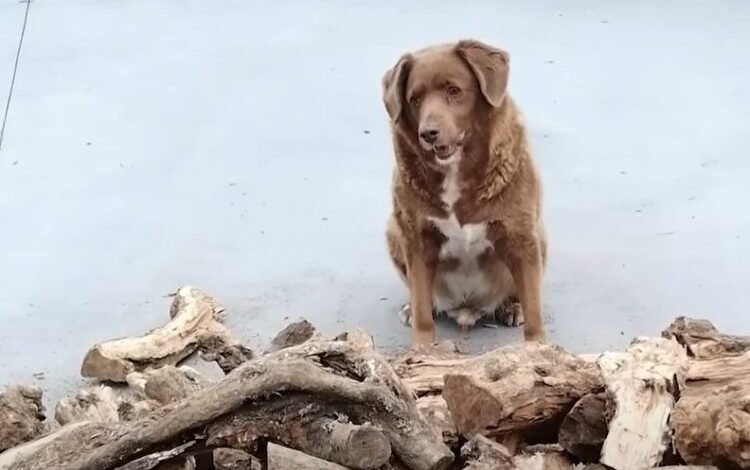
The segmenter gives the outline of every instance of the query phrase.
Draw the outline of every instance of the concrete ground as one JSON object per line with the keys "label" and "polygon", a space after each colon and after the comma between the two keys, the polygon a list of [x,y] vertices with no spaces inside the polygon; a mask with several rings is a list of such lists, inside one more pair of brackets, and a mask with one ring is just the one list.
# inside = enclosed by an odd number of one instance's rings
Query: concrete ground
{"label": "concrete ground", "polygon": [[[545,284],[545,303],[551,340],[580,352],[624,347],[634,335],[657,334],[677,314],[708,317],[726,332],[750,333],[750,185],[750,161],[747,149],[750,121],[749,2],[737,0],[499,2],[288,0],[33,0],[0,157],[0,382],[38,382],[53,400],[74,387],[83,353],[96,341],[143,332],[166,321],[169,292],[188,282],[216,296],[229,310],[228,324],[251,346],[260,348],[288,322],[302,315],[330,334],[358,324],[374,334],[377,345],[390,350],[408,345],[409,332],[395,316],[407,293],[387,261],[382,231],[388,214],[392,155],[379,78],[404,50],[459,37],[475,37],[507,48],[512,56],[511,90],[524,111],[546,184],[545,205],[551,240],[551,260]],[[5,104],[26,5],[15,0],[0,0],[0,103]],[[521,330],[479,328],[464,339],[452,324],[442,324],[439,333],[475,351],[520,340]]]}

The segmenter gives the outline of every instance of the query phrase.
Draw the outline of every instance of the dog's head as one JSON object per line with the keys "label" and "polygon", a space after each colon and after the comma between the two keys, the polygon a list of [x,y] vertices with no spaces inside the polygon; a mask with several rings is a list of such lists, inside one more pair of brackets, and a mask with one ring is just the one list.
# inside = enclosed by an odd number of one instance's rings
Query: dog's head
{"label": "dog's head", "polygon": [[455,44],[432,47],[402,56],[395,66],[385,74],[383,81],[383,100],[392,122],[404,130],[410,140],[417,143],[424,157],[439,164],[448,164],[460,156],[459,150],[486,118],[491,108],[500,106],[504,98],[508,81],[509,67],[509,57],[506,52],[474,40],[462,40]]}

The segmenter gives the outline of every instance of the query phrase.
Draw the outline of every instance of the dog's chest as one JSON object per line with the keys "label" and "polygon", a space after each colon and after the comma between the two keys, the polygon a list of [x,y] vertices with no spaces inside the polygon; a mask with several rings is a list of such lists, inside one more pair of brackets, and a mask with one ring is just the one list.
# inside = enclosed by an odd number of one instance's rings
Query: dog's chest
{"label": "dog's chest", "polygon": [[456,163],[449,168],[443,183],[441,198],[448,209],[448,214],[447,218],[430,217],[432,222],[445,238],[440,250],[440,259],[446,259],[450,258],[456,259],[462,264],[474,264],[479,256],[492,246],[487,237],[487,223],[480,223],[460,224],[453,210],[453,206],[460,197],[460,191],[458,175],[458,167]]}

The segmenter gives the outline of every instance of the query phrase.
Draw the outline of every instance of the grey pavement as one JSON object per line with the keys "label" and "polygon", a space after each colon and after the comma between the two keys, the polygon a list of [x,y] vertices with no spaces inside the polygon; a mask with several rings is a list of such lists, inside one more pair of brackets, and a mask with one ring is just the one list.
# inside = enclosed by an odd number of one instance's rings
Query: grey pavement
{"label": "grey pavement", "polygon": [[[748,153],[750,118],[750,3],[742,0],[528,1],[383,1],[33,0],[0,159],[0,382],[38,382],[52,400],[75,387],[82,354],[96,341],[143,332],[166,321],[169,293],[186,282],[212,293],[229,311],[227,322],[251,347],[261,348],[288,322],[302,315],[331,335],[354,325],[370,330],[379,346],[389,350],[408,346],[409,334],[395,315],[407,294],[387,260],[383,232],[389,208],[392,156],[388,126],[380,95],[380,77],[402,52],[436,42],[471,36],[506,48],[512,55],[511,91],[524,111],[545,183],[545,209],[551,241],[550,263],[545,282],[545,302],[551,339],[573,351],[590,352],[625,346],[634,335],[657,334],[678,313],[709,318],[726,332],[750,333],[750,161]],[[0,0],[0,103],[4,105],[26,4],[13,0]],[[467,337],[445,322],[438,333],[475,352],[521,339],[521,330],[478,328]]]}

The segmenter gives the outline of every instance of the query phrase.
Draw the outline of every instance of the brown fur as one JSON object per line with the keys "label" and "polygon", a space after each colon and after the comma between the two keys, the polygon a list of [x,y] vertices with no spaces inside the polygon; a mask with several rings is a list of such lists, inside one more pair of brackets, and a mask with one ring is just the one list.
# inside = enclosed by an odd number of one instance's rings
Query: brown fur
{"label": "brown fur", "polygon": [[[441,274],[456,269],[458,260],[440,254],[447,239],[433,221],[454,214],[461,228],[468,224],[487,224],[485,236],[490,246],[477,257],[476,265],[498,285],[519,298],[525,318],[525,340],[544,340],[541,295],[541,280],[546,259],[547,243],[541,209],[542,190],[539,175],[530,150],[520,112],[506,90],[509,66],[508,53],[475,41],[460,41],[454,44],[433,47],[403,56],[383,79],[384,102],[391,118],[396,165],[393,180],[393,212],[388,225],[387,238],[391,258],[410,291],[411,320],[414,342],[423,343],[434,341],[433,297],[451,286],[440,285]],[[451,208],[441,199],[448,170],[439,161],[453,149],[458,149],[457,174],[459,196]],[[437,135],[435,142],[423,140],[431,132]]]}

